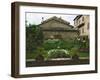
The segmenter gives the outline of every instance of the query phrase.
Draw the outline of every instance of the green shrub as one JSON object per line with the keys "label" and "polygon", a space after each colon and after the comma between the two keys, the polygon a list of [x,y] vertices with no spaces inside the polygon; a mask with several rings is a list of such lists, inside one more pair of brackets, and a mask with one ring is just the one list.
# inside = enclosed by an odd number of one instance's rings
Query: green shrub
{"label": "green shrub", "polygon": [[75,47],[73,47],[69,52],[69,53],[73,60],[74,59],[78,59],[79,57],[79,49]]}
{"label": "green shrub", "polygon": [[45,59],[46,59],[47,53],[45,49],[41,47],[39,47],[35,50],[34,54],[37,54],[35,55],[35,59],[39,56],[43,56],[44,58]]}
{"label": "green shrub", "polygon": [[69,58],[70,56],[71,55],[67,54],[63,51],[59,49],[60,50],[56,49],[55,50],[48,54],[48,59],[53,58]]}
{"label": "green shrub", "polygon": [[43,48],[44,46],[45,50],[57,49],[58,45],[60,49],[68,49],[68,50],[72,48],[74,45],[74,40],[47,40],[43,43]]}

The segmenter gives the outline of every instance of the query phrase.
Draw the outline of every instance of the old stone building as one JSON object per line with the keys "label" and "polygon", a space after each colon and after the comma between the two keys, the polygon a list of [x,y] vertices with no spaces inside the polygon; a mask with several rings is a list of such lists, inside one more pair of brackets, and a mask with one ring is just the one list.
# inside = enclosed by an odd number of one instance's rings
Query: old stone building
{"label": "old stone building", "polygon": [[74,29],[75,28],[71,25],[70,24],[70,23],[62,19],[61,17],[59,18],[55,16],[52,17],[44,21],[42,21],[40,25],[39,25],[43,31],[44,37],[46,39],[72,39],[77,37],[78,35],[77,36],[78,31]]}
{"label": "old stone building", "polygon": [[74,20],[74,25],[77,30],[79,30],[79,37],[82,39],[89,38],[89,16],[87,15],[80,15],[76,16],[76,18]]}

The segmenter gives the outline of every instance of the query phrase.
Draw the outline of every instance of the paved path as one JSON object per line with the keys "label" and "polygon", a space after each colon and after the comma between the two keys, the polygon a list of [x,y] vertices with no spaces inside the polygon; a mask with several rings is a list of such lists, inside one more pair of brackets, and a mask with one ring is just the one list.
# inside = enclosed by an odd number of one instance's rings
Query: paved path
{"label": "paved path", "polygon": [[[71,60],[71,58],[54,58],[56,59],[51,59],[52,61],[55,60]],[[89,59],[89,57],[79,57],[79,59]],[[35,59],[28,59],[25,61],[30,62],[31,61],[35,61]]]}
{"label": "paved path", "polygon": [[83,58],[82,58],[78,60],[67,59],[67,60],[62,59],[64,60],[58,60],[60,59],[56,60],[58,59],[54,60],[50,60],[40,61],[36,61],[33,59],[27,60],[26,63],[26,67],[30,67],[43,66],[50,66],[63,65],[78,65],[85,64],[89,64],[89,59]]}

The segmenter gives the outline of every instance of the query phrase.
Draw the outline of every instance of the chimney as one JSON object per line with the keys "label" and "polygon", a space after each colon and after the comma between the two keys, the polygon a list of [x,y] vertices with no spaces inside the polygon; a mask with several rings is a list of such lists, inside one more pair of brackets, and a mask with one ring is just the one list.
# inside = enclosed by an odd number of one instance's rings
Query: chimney
{"label": "chimney", "polygon": [[42,19],[41,24],[44,20],[44,17],[42,17]]}

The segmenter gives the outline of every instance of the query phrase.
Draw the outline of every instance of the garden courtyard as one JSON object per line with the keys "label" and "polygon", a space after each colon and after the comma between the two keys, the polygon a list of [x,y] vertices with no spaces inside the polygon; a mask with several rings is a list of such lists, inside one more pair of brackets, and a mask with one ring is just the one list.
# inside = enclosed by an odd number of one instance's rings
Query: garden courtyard
{"label": "garden courtyard", "polygon": [[41,65],[39,66],[52,65],[67,65],[65,64],[69,65],[72,64],[70,65],[77,64],[86,64],[88,63],[89,65],[89,39],[86,37],[82,38],[78,36],[76,37],[70,38],[66,37],[68,38],[60,38],[57,34],[56,38],[52,37],[52,38],[45,39],[44,37],[43,30],[41,30],[41,28],[37,25],[28,25],[30,26],[26,27],[26,66],[28,67],[33,66],[37,66]]}
{"label": "garden courtyard", "polygon": [[76,55],[80,58],[89,58],[89,53],[88,46],[87,42],[79,42],[78,40],[74,41],[76,40],[70,40],[64,41],[66,40],[52,39],[54,40],[47,39],[49,40],[45,40],[42,46],[37,48],[33,53],[28,53],[26,57],[26,59],[34,59],[38,56],[41,56],[45,59],[43,60],[47,60],[55,58],[73,58],[71,57]]}

